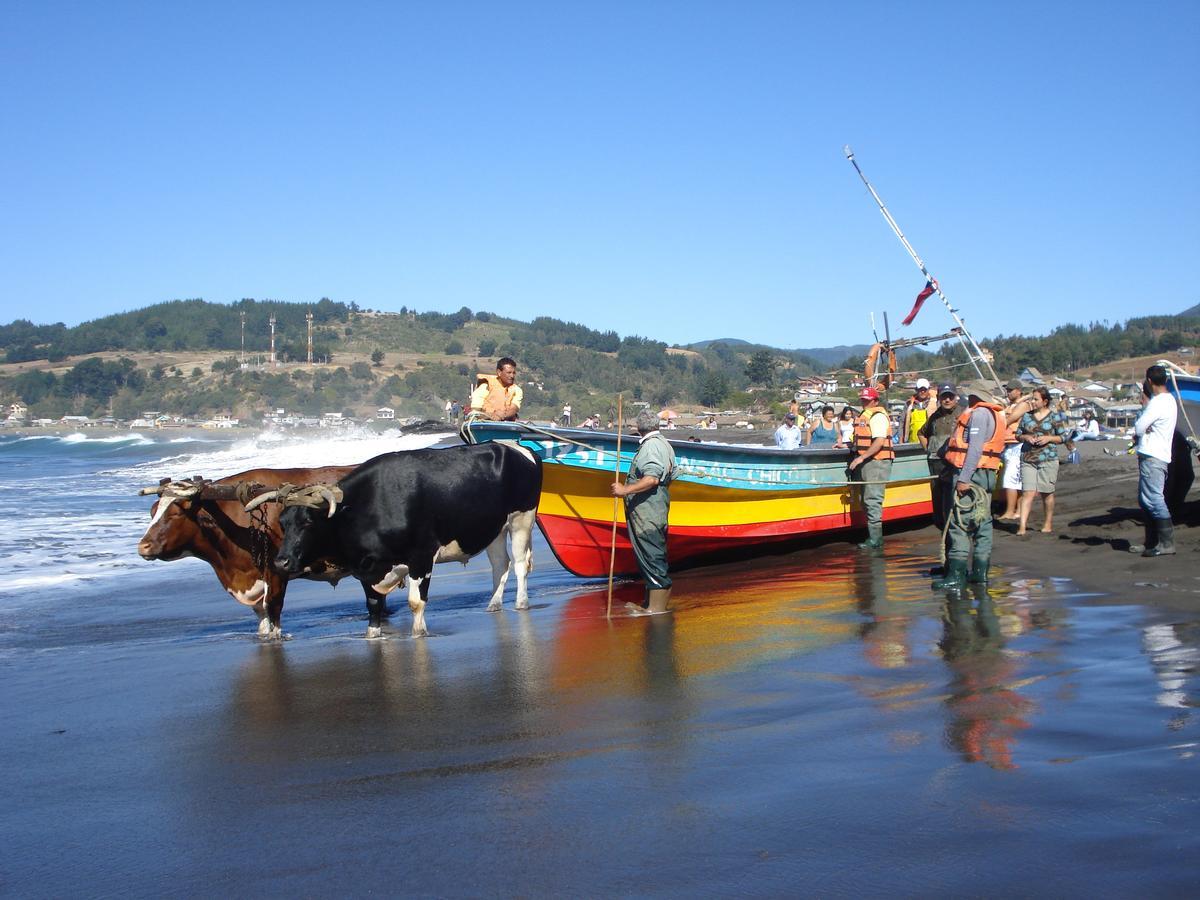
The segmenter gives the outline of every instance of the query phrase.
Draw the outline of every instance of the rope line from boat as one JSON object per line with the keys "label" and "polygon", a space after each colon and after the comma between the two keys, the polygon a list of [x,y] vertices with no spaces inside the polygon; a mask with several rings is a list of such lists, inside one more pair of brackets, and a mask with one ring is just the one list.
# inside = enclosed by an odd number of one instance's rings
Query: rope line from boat
{"label": "rope line from boat", "polygon": [[[937,477],[931,475],[918,478],[909,478],[902,481],[874,481],[858,480],[836,481],[780,479],[759,479],[752,476],[739,476],[736,480],[757,484],[788,486],[793,485],[800,485],[830,487],[842,487],[864,485],[889,485],[896,486],[924,481],[932,481]],[[680,475],[690,475],[697,478],[723,478],[727,480],[735,480],[725,476],[712,474],[703,469],[693,469],[689,467],[679,466],[676,470],[676,478]]]}
{"label": "rope line from boat", "polygon": [[1174,364],[1170,364],[1166,369],[1171,378],[1172,385],[1178,405],[1179,411],[1182,415],[1190,433],[1191,438],[1190,442],[1194,451],[1200,452],[1200,441],[1188,415],[1176,378],[1175,368]]}
{"label": "rope line from boat", "polygon": [[[898,485],[934,480],[936,476],[928,476],[906,479],[902,482],[884,481],[864,481],[852,480],[840,481],[780,479],[768,479],[756,478],[749,475],[733,478],[686,466],[677,466],[675,477],[685,474],[698,479],[719,478],[731,481],[736,480],[754,484],[777,486],[816,486],[838,488],[859,485]],[[613,450],[606,450],[526,422],[521,422],[522,427],[528,430],[545,436],[557,442],[571,444],[599,454],[611,454]]]}

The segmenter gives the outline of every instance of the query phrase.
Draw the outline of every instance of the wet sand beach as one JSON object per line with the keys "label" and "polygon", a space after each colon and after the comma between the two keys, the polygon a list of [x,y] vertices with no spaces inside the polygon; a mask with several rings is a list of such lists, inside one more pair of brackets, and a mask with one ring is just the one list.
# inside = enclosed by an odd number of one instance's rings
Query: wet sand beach
{"label": "wet sand beach", "polygon": [[[938,542],[931,527],[890,535],[883,556],[864,555],[846,541],[679,574],[671,617],[604,619],[605,583],[580,581],[559,568],[539,536],[529,611],[487,614],[487,563],[440,568],[432,581],[428,639],[410,639],[408,610],[397,599],[387,641],[369,641],[358,587],[296,583],[288,593],[283,642],[258,642],[252,615],[221,593],[209,569],[193,560],[157,566],[157,581],[67,593],[50,605],[12,604],[0,622],[0,729],[6,801],[0,807],[0,886],[13,896],[307,895],[498,896],[1193,896],[1200,806],[1197,797],[1200,527],[1180,527],[1178,557],[1143,561],[1118,546],[1141,532],[1122,510],[1136,509],[1135,461],[1105,456],[1096,445],[1080,466],[1063,466],[1056,535],[998,536],[990,588],[959,595],[932,592],[926,574]],[[638,597],[640,586],[621,582],[613,605]]]}

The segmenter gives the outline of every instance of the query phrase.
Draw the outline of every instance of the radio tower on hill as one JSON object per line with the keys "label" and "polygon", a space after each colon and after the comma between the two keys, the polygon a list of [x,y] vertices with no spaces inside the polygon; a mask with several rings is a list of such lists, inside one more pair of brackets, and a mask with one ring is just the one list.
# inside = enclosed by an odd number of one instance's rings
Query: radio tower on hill
{"label": "radio tower on hill", "polygon": [[313,364],[313,315],[310,310],[306,313],[307,327],[307,363],[310,368]]}
{"label": "radio tower on hill", "polygon": [[276,351],[275,346],[275,334],[276,318],[273,314],[269,319],[270,331],[270,347],[269,364],[273,368],[277,367]]}

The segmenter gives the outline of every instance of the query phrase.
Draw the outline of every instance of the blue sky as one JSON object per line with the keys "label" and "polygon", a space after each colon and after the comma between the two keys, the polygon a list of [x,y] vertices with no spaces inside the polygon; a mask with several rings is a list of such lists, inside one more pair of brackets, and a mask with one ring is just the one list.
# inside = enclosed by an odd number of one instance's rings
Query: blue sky
{"label": "blue sky", "polygon": [[[1047,331],[1059,324],[1182,310],[1200,301],[1200,3],[452,2],[422,3],[10,3],[0,35],[0,185],[0,320],[81,321],[174,298],[316,300],[323,296],[376,309],[487,310],[526,319],[543,314],[677,343],[727,336],[789,348],[859,342],[869,337],[868,310],[901,319],[924,282],[841,152],[846,142],[977,337]],[[932,334],[953,324],[933,300],[909,331]]]}

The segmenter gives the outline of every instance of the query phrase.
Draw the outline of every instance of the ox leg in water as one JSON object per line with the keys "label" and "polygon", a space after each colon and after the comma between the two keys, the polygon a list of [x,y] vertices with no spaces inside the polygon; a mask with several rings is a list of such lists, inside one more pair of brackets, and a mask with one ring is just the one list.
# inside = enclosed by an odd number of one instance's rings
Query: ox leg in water
{"label": "ox leg in water", "polygon": [[413,614],[412,637],[428,635],[424,614],[431,575],[419,578],[410,576],[408,603]]}
{"label": "ox leg in water", "polygon": [[366,638],[373,639],[383,637],[382,626],[383,620],[386,615],[386,597],[364,582],[362,585],[365,593],[369,621]]}
{"label": "ox leg in water", "polygon": [[510,560],[507,547],[507,527],[486,547],[487,556],[491,565],[493,590],[487,609],[490,613],[502,610],[503,597],[507,582],[510,569]]}
{"label": "ox leg in water", "polygon": [[509,520],[509,530],[512,536],[512,557],[516,578],[517,591],[516,608],[520,610],[527,609],[529,605],[527,579],[532,567],[532,537],[536,516],[536,509],[513,513]]}

